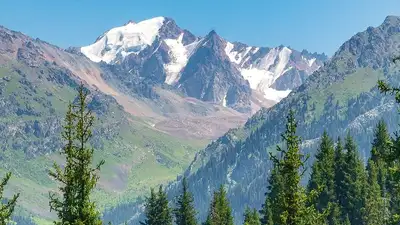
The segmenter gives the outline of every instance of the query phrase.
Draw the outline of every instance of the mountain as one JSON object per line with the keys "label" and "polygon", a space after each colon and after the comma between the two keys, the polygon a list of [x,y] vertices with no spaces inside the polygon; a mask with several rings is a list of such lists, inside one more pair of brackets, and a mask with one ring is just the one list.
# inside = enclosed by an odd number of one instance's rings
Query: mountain
{"label": "mountain", "polygon": [[128,71],[128,75],[149,84],[168,84],[190,97],[232,108],[240,112],[255,112],[261,107],[269,107],[288,95],[290,91],[302,84],[309,75],[320,67],[327,58],[325,54],[310,53],[305,50],[301,52],[282,46],[274,48],[254,47],[241,43],[236,42],[232,43],[222,38],[213,30],[204,37],[198,37],[188,31],[179,27],[172,18],[157,17],[136,23],[131,21],[120,27],[112,28],[96,39],[93,44],[80,48],[80,52],[95,62],[122,67],[124,71]]}
{"label": "mountain", "polygon": [[[400,17],[388,16],[379,27],[370,27],[366,30],[355,35],[343,44],[330,60],[323,66],[315,72],[302,84],[276,105],[268,109],[262,109],[250,118],[243,127],[231,130],[199,152],[184,174],[188,178],[189,188],[194,194],[196,209],[200,211],[199,216],[204,221],[212,194],[221,184],[225,185],[233,209],[236,225],[243,221],[242,214],[246,205],[260,209],[265,198],[264,194],[267,190],[267,181],[272,164],[268,156],[268,152],[274,152],[276,148],[281,142],[280,134],[284,131],[286,122],[285,117],[291,108],[295,111],[298,124],[298,133],[303,139],[301,147],[304,152],[313,154],[324,130],[328,131],[333,138],[344,137],[348,131],[353,135],[359,147],[360,154],[365,161],[368,157],[373,136],[373,130],[378,120],[382,118],[388,123],[390,132],[396,130],[398,125],[398,113],[397,108],[392,97],[380,94],[377,88],[377,79],[384,79],[393,84],[400,84],[400,67],[393,64],[392,60],[400,51]],[[105,213],[105,218],[109,219],[116,215],[125,215],[120,219],[130,219],[131,225],[140,218],[140,202],[135,205],[125,205]],[[177,196],[181,177],[175,182],[171,183],[168,188],[169,197]],[[122,222],[114,217],[115,223]]]}
{"label": "mountain", "polygon": [[0,26],[0,149],[1,173],[9,171],[13,173],[9,189],[4,193],[22,192],[18,205],[18,215],[31,216],[45,220],[53,217],[48,208],[48,192],[56,188],[54,181],[48,175],[48,170],[54,161],[64,163],[58,152],[63,144],[60,135],[68,102],[74,101],[77,86],[82,82],[89,92],[89,106],[94,112],[97,118],[91,143],[96,150],[95,160],[106,159],[106,164],[102,171],[99,186],[93,196],[101,208],[135,200],[146,192],[149,186],[153,186],[173,180],[187,167],[197,151],[209,141],[223,134],[230,128],[236,127],[245,122],[247,116],[231,109],[186,97],[174,90],[160,86],[153,86],[149,83],[137,81],[126,75],[130,72],[121,67],[93,62],[75,48],[65,50],[46,42]]}

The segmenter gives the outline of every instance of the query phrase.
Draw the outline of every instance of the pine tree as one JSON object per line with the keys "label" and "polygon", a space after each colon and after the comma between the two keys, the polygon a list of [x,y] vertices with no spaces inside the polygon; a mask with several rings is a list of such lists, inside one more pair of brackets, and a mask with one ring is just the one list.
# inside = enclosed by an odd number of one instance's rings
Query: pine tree
{"label": "pine tree", "polygon": [[[341,210],[345,203],[346,193],[346,189],[344,181],[345,175],[345,155],[343,151],[343,147],[342,142],[340,136],[337,141],[336,147],[335,150],[335,180],[334,178],[335,184],[335,190],[336,200],[338,204],[338,207],[342,214],[346,214]],[[345,217],[346,216],[342,216],[341,220],[345,220]]]}
{"label": "pine tree", "polygon": [[208,214],[207,224],[212,225],[233,225],[233,219],[229,202],[227,198],[225,189],[224,189],[223,185],[221,185],[218,191],[214,192],[213,198],[210,207],[209,216]]}
{"label": "pine tree", "polygon": [[357,149],[355,144],[349,132],[345,142],[345,148],[346,152],[345,156],[344,173],[344,200],[342,204],[342,210],[348,214],[351,224],[362,224],[362,215],[361,210],[364,206],[364,200],[366,183],[365,170],[362,162],[359,158]]}
{"label": "pine tree", "polygon": [[262,207],[262,210],[259,211],[262,217],[261,222],[264,225],[274,225],[273,221],[280,221],[280,216],[283,212],[283,200],[284,202],[283,195],[284,197],[282,190],[284,189],[283,184],[283,180],[277,164],[274,161],[274,167],[271,172],[269,179],[268,192],[264,194],[266,195],[265,202]]}
{"label": "pine tree", "polygon": [[177,204],[177,208],[174,210],[175,218],[176,225],[195,225],[197,224],[196,215],[196,211],[194,207],[194,200],[192,194],[189,192],[186,177],[184,177],[182,181],[182,194],[178,197]]}
{"label": "pine tree", "polygon": [[168,200],[166,192],[163,189],[161,184],[159,188],[156,204],[157,204],[158,221],[159,223],[158,224],[168,225],[172,225],[173,222],[172,211],[168,204]]}
{"label": "pine tree", "polygon": [[374,161],[369,160],[368,165],[368,182],[366,198],[365,203],[364,217],[365,225],[382,225],[386,224],[386,210],[384,207],[384,203],[383,198],[381,194],[380,186],[378,180],[378,169]]}
{"label": "pine tree", "polygon": [[62,136],[66,143],[61,153],[66,157],[66,163],[63,169],[54,162],[54,170],[48,174],[61,184],[60,191],[63,195],[61,199],[53,193],[50,193],[50,210],[56,211],[59,219],[55,224],[67,224],[71,225],[74,224],[97,225],[102,224],[99,213],[96,209],[95,203],[90,200],[90,195],[94,188],[99,178],[97,174],[104,162],[103,160],[94,168],[91,167],[93,158],[94,149],[87,146],[88,142],[92,135],[91,129],[94,121],[94,117],[88,108],[86,102],[88,93],[81,84],[78,91],[78,98],[75,104],[70,103],[66,115],[64,128]]}
{"label": "pine tree", "polygon": [[385,197],[387,195],[386,190],[388,175],[388,165],[385,160],[390,155],[390,149],[392,145],[391,139],[387,129],[387,126],[384,120],[380,120],[377,125],[374,132],[374,139],[372,145],[371,155],[371,159],[375,164],[377,168],[377,173],[378,183],[382,192],[382,197]]}
{"label": "pine tree", "polygon": [[[6,201],[2,200],[2,202],[0,208],[0,225],[6,225],[10,221],[12,213],[14,212],[14,209],[16,205],[17,200],[19,196],[19,193],[17,193],[9,200],[5,203],[4,202]],[[11,177],[11,173],[6,173],[5,177],[2,180],[0,184],[0,198],[3,199],[3,193],[6,186]]]}
{"label": "pine tree", "polygon": [[152,187],[150,190],[150,197],[146,198],[145,207],[145,214],[146,218],[144,222],[140,222],[140,224],[145,225],[172,225],[173,220],[172,215],[172,211],[168,204],[168,199],[165,191],[163,189],[161,184],[157,193],[156,193]]}
{"label": "pine tree", "polygon": [[281,159],[271,155],[274,162],[274,169],[277,177],[281,178],[280,187],[275,191],[271,191],[276,188],[274,182],[270,189],[272,194],[275,195],[270,200],[272,213],[281,211],[278,218],[273,218],[275,225],[299,225],[324,224],[325,219],[325,215],[318,212],[313,205],[308,207],[307,205],[312,197],[315,197],[315,190],[310,195],[310,199],[305,190],[300,183],[301,177],[305,170],[304,164],[307,159],[299,150],[300,139],[296,134],[297,123],[294,118],[294,112],[290,110],[287,120],[286,130],[282,135],[283,140],[287,149],[283,149],[278,146],[276,151],[282,155]]}
{"label": "pine tree", "polygon": [[246,207],[244,215],[245,219],[244,220],[244,225],[261,225],[259,216],[257,211],[255,210],[257,209],[250,210],[250,208]]}
{"label": "pine tree", "polygon": [[266,193],[265,203],[264,204],[263,203],[262,210],[260,210],[261,217],[260,221],[262,225],[274,225],[273,220],[273,215],[270,202],[270,198],[268,195],[268,193]]}
{"label": "pine tree", "polygon": [[316,160],[313,165],[311,175],[308,186],[308,191],[315,190],[317,191],[317,195],[313,202],[312,202],[320,213],[327,209],[330,204],[336,201],[335,190],[335,152],[334,145],[332,140],[325,131],[322,136],[320,145],[316,155]]}
{"label": "pine tree", "polygon": [[158,223],[158,215],[157,206],[158,208],[157,201],[157,195],[152,187],[150,190],[150,197],[148,197],[146,198],[145,207],[145,214],[146,218],[144,222],[140,222],[140,224],[145,225],[157,225]]}

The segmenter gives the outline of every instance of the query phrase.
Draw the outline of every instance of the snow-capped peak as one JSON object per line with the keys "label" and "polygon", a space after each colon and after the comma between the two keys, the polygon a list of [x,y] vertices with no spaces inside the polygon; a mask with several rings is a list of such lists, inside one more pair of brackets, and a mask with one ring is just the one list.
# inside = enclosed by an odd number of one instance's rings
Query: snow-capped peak
{"label": "snow-capped peak", "polygon": [[130,54],[137,54],[148,46],[152,44],[157,36],[164,22],[165,18],[163,17],[156,17],[151,19],[145,20],[137,23],[130,21],[123,26],[114,28],[108,31],[100,38],[96,42],[91,45],[81,48],[81,52],[94,62],[98,62],[103,61],[107,63],[113,62],[119,55],[124,57]]}

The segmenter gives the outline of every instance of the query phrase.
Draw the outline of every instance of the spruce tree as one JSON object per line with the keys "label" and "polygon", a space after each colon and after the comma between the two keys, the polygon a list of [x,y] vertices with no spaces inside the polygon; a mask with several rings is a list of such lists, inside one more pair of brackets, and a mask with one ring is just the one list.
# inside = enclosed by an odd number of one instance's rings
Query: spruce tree
{"label": "spruce tree", "polygon": [[165,191],[163,189],[161,184],[157,193],[156,193],[152,187],[150,190],[150,197],[146,198],[145,207],[145,214],[146,218],[144,222],[140,222],[140,224],[145,225],[172,225],[173,221],[172,215],[172,211],[168,204],[168,199]]}
{"label": "spruce tree", "polygon": [[157,206],[158,208],[157,201],[157,195],[152,187],[150,190],[150,196],[148,197],[146,197],[145,208],[145,214],[146,218],[144,222],[140,222],[140,224],[145,225],[157,225],[158,223],[158,211]]}
{"label": "spruce tree", "polygon": [[54,223],[62,225],[67,224],[71,225],[74,224],[97,225],[102,224],[99,213],[96,208],[95,204],[90,199],[90,195],[94,188],[99,178],[97,174],[104,162],[102,160],[96,167],[92,168],[92,164],[94,149],[88,146],[88,142],[92,135],[91,129],[94,121],[94,117],[91,111],[87,107],[87,102],[88,93],[82,84],[79,88],[77,102],[69,104],[68,110],[66,115],[64,128],[62,136],[65,141],[65,145],[61,152],[67,160],[63,169],[54,162],[54,171],[50,171],[49,175],[62,184],[59,189],[62,194],[61,198],[54,193],[50,193],[50,210],[56,210],[59,221]]}
{"label": "spruce tree", "polygon": [[159,189],[156,203],[157,205],[158,221],[159,223],[158,224],[168,225],[172,225],[173,221],[172,211],[168,204],[168,200],[166,192],[163,189],[162,185],[160,185]]}
{"label": "spruce tree", "polygon": [[182,181],[182,192],[177,201],[177,208],[174,210],[175,218],[176,225],[195,225],[197,224],[196,215],[196,211],[194,207],[194,200],[192,194],[189,192],[186,177],[184,177]]}
{"label": "spruce tree", "polygon": [[316,155],[316,159],[312,167],[311,177],[309,181],[308,188],[309,191],[314,190],[318,190],[318,194],[314,200],[313,203],[317,209],[321,212],[329,207],[327,206],[336,200],[335,191],[335,153],[334,145],[332,140],[325,131],[322,136],[320,145],[317,151]]}
{"label": "spruce tree", "polygon": [[211,203],[208,217],[206,223],[210,225],[233,225],[233,219],[229,202],[226,195],[227,195],[223,185],[221,185],[218,191],[214,192],[213,198]]}
{"label": "spruce tree", "polygon": [[16,205],[17,200],[19,196],[19,193],[15,194],[11,199],[6,202],[3,199],[3,193],[5,189],[5,187],[9,181],[11,177],[11,173],[6,173],[5,177],[2,180],[0,184],[0,197],[2,200],[2,202],[0,206],[0,225],[7,225],[10,220],[13,212]]}
{"label": "spruce tree", "polygon": [[337,141],[336,147],[335,150],[335,179],[334,177],[335,185],[335,190],[336,200],[338,204],[339,210],[342,214],[341,220],[345,220],[345,214],[342,209],[345,203],[346,193],[346,189],[344,181],[345,177],[345,155],[343,151],[343,147],[342,142],[340,136]]}
{"label": "spruce tree", "polygon": [[257,211],[256,210],[256,209],[251,210],[249,207],[246,207],[244,215],[244,225],[261,225],[260,219]]}
{"label": "spruce tree", "polygon": [[269,180],[268,192],[264,194],[266,195],[265,202],[262,207],[262,210],[260,210],[261,217],[262,217],[261,221],[263,225],[274,225],[273,221],[280,221],[280,216],[283,212],[283,204],[284,198],[283,191],[284,189],[282,176],[279,170],[278,164],[274,161],[274,167],[272,170],[268,182]]}
{"label": "spruce tree", "polygon": [[369,160],[367,170],[368,168],[368,183],[366,197],[365,202],[364,217],[365,225],[382,225],[386,224],[386,210],[384,207],[384,202],[383,198],[381,194],[380,186],[378,180],[378,169],[374,161]]}
{"label": "spruce tree", "polygon": [[274,225],[273,220],[273,215],[270,202],[271,199],[270,198],[268,195],[268,193],[266,193],[265,203],[262,206],[262,210],[260,210],[261,217],[260,221],[262,225]]}
{"label": "spruce tree", "polygon": [[342,207],[343,212],[347,212],[351,224],[363,224],[362,215],[361,211],[364,206],[364,201],[366,182],[365,171],[364,166],[362,162],[359,158],[357,148],[349,132],[346,138],[344,147],[346,151],[345,156],[344,173],[344,199]]}
{"label": "spruce tree", "polygon": [[[281,154],[281,158],[270,155],[274,162],[274,169],[279,178],[281,179],[280,186],[274,193],[271,191],[274,196],[275,200],[270,201],[272,214],[275,211],[282,211],[278,214],[278,218],[273,218],[273,223],[277,225],[299,225],[324,224],[325,218],[325,213],[320,215],[313,205],[307,207],[307,203],[309,203],[311,198],[307,197],[305,189],[300,184],[301,177],[305,170],[304,164],[307,159],[299,150],[300,139],[296,134],[297,124],[294,117],[294,112],[290,111],[287,119],[286,130],[282,135],[282,136],[286,149],[283,149],[278,146],[276,151]],[[316,196],[314,190],[310,195],[310,197]],[[273,190],[275,184],[272,184],[271,190]]]}

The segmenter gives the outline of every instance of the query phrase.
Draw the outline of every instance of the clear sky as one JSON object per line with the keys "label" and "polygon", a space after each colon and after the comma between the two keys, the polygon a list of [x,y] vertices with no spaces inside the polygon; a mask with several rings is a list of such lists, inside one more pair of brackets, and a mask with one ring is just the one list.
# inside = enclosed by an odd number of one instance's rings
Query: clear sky
{"label": "clear sky", "polygon": [[41,39],[64,48],[71,46],[82,46],[90,44],[105,31],[113,27],[122,25],[130,19],[138,21],[157,16],[167,16],[173,18],[180,27],[188,29],[196,35],[203,36],[212,29],[216,30],[219,35],[231,41],[239,41],[252,45],[274,47],[282,44],[290,46],[298,50],[306,49],[313,52],[324,52],[331,56],[341,44],[357,32],[365,30],[369,26],[376,26],[382,23],[387,14],[400,16],[400,0],[106,0],[1,0],[0,25]]}

